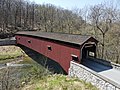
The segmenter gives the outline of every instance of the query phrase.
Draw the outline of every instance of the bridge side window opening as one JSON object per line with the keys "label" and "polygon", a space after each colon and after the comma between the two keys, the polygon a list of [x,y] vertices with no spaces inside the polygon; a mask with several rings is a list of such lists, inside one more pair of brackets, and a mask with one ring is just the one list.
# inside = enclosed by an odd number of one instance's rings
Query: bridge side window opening
{"label": "bridge side window opening", "polygon": [[72,60],[73,61],[78,61],[78,56],[77,56],[73,54],[71,54]]}
{"label": "bridge side window opening", "polygon": [[28,40],[28,43],[31,43],[31,40]]}
{"label": "bridge side window opening", "polygon": [[50,45],[47,45],[48,50],[51,51],[52,51],[52,49]]}
{"label": "bridge side window opening", "polygon": [[20,40],[20,37],[16,36],[15,35],[16,40]]}

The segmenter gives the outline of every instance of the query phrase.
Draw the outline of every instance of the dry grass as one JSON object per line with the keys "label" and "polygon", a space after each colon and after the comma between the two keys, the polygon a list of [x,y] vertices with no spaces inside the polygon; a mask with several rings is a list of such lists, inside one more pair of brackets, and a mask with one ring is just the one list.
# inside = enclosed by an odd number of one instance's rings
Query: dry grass
{"label": "dry grass", "polygon": [[7,60],[8,62],[9,60],[7,59],[14,59],[21,56],[22,55],[22,51],[19,47],[13,46],[0,46],[0,63],[2,63]]}
{"label": "dry grass", "polygon": [[67,76],[63,75],[59,75],[55,74],[56,75],[50,75],[46,77],[43,77],[43,79],[34,81],[34,84],[28,85],[27,85],[21,90],[99,90],[97,88],[93,86],[89,83],[87,83],[76,78],[71,78]]}
{"label": "dry grass", "polygon": [[19,53],[17,52],[21,53],[18,51],[22,51],[21,50],[19,47],[15,46],[0,46],[0,55],[3,55],[7,54],[5,55],[10,54]]}

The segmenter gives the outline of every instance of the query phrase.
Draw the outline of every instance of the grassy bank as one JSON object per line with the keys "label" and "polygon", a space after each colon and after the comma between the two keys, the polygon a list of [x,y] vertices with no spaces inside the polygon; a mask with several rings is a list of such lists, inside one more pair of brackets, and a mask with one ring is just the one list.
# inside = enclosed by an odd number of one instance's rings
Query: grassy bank
{"label": "grassy bank", "polygon": [[[0,55],[0,62],[4,63],[6,62],[10,62],[12,60],[16,60],[18,56],[19,57],[22,56],[23,61],[18,63],[23,64],[30,64],[30,66],[23,67],[19,67],[7,68],[0,71],[0,79],[4,81],[2,82],[0,82],[3,86],[1,90],[7,90],[6,87],[7,87],[11,88],[8,90],[97,90],[97,88],[93,86],[89,83],[87,83],[83,81],[76,78],[71,78],[66,75],[58,74],[54,74],[47,69],[45,68],[41,65],[36,62],[25,54],[24,55],[23,57],[22,52],[20,48],[13,46],[9,46],[5,47],[0,47],[1,52]],[[36,55],[35,53],[35,57],[39,57]],[[33,51],[32,53],[34,53]],[[1,89],[1,85],[0,87]]]}
{"label": "grassy bank", "polygon": [[37,63],[30,58],[26,56],[25,58],[24,56],[24,61],[20,62],[23,63],[28,63],[32,64],[32,67],[24,69],[25,72],[24,73],[26,74],[24,78],[22,78],[24,83],[25,79],[26,80],[28,81],[21,90],[98,90],[97,88],[89,83],[87,83],[84,81],[80,80],[77,78],[72,78],[66,75],[58,74],[53,74],[46,69],[42,66]]}
{"label": "grassy bank", "polygon": [[[57,74],[53,74],[43,67],[35,62],[27,59],[27,61],[20,62],[23,63],[25,62],[29,63],[30,61],[31,66],[29,66],[18,68],[11,68],[3,70],[3,72],[0,71],[1,73],[1,78],[4,82],[3,83],[2,81],[3,85],[7,85],[3,87],[5,88],[6,86],[11,88],[9,90],[98,90],[97,88],[89,83],[87,83],[84,81],[80,80],[77,78],[73,78],[66,76],[68,75]],[[1,89],[3,90],[7,90],[8,89]],[[5,83],[8,82],[7,84]],[[32,61],[32,65],[31,63]],[[2,78],[3,77],[5,78]]]}
{"label": "grassy bank", "polygon": [[24,82],[27,84],[23,84],[25,85],[20,89],[23,90],[98,90],[97,88],[89,83],[87,83],[84,81],[80,80],[77,78],[71,78],[66,75],[58,74],[54,74],[50,72],[45,68],[37,63],[29,57],[27,56],[25,56],[23,61],[19,63],[29,64],[28,63],[32,65],[31,67],[27,67],[23,69],[24,75],[24,77],[22,77],[22,82]]}
{"label": "grassy bank", "polygon": [[20,51],[22,51],[19,47],[13,46],[0,46],[0,63],[4,63],[15,60],[15,58],[21,57],[22,56],[22,52]]}
{"label": "grassy bank", "polygon": [[34,83],[29,85],[27,85],[21,90],[99,90],[97,88],[93,86],[89,83],[87,83],[76,78],[71,78],[67,76],[63,75],[53,74],[55,75],[52,75],[44,76],[42,79],[34,81]]}

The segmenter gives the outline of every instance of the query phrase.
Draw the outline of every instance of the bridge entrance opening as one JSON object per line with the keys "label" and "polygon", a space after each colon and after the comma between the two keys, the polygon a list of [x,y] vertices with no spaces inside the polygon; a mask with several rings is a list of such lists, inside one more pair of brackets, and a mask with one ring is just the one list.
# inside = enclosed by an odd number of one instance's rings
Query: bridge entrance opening
{"label": "bridge entrance opening", "polygon": [[81,55],[82,53],[81,57],[82,55],[82,59],[91,58],[89,57],[96,58],[96,45],[94,44],[85,44],[82,49]]}

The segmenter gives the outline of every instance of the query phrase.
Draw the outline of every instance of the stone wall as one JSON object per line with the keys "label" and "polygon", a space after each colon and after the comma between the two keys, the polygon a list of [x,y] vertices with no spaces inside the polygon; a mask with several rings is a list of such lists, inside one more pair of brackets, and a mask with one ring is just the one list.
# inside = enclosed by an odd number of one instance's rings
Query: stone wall
{"label": "stone wall", "polygon": [[76,63],[72,61],[71,62],[69,70],[69,76],[73,77],[77,77],[78,78],[87,81],[85,82],[89,82],[93,85],[94,85],[101,90],[120,90],[120,86],[114,82],[109,80],[102,76],[97,74],[96,72],[80,64]]}

